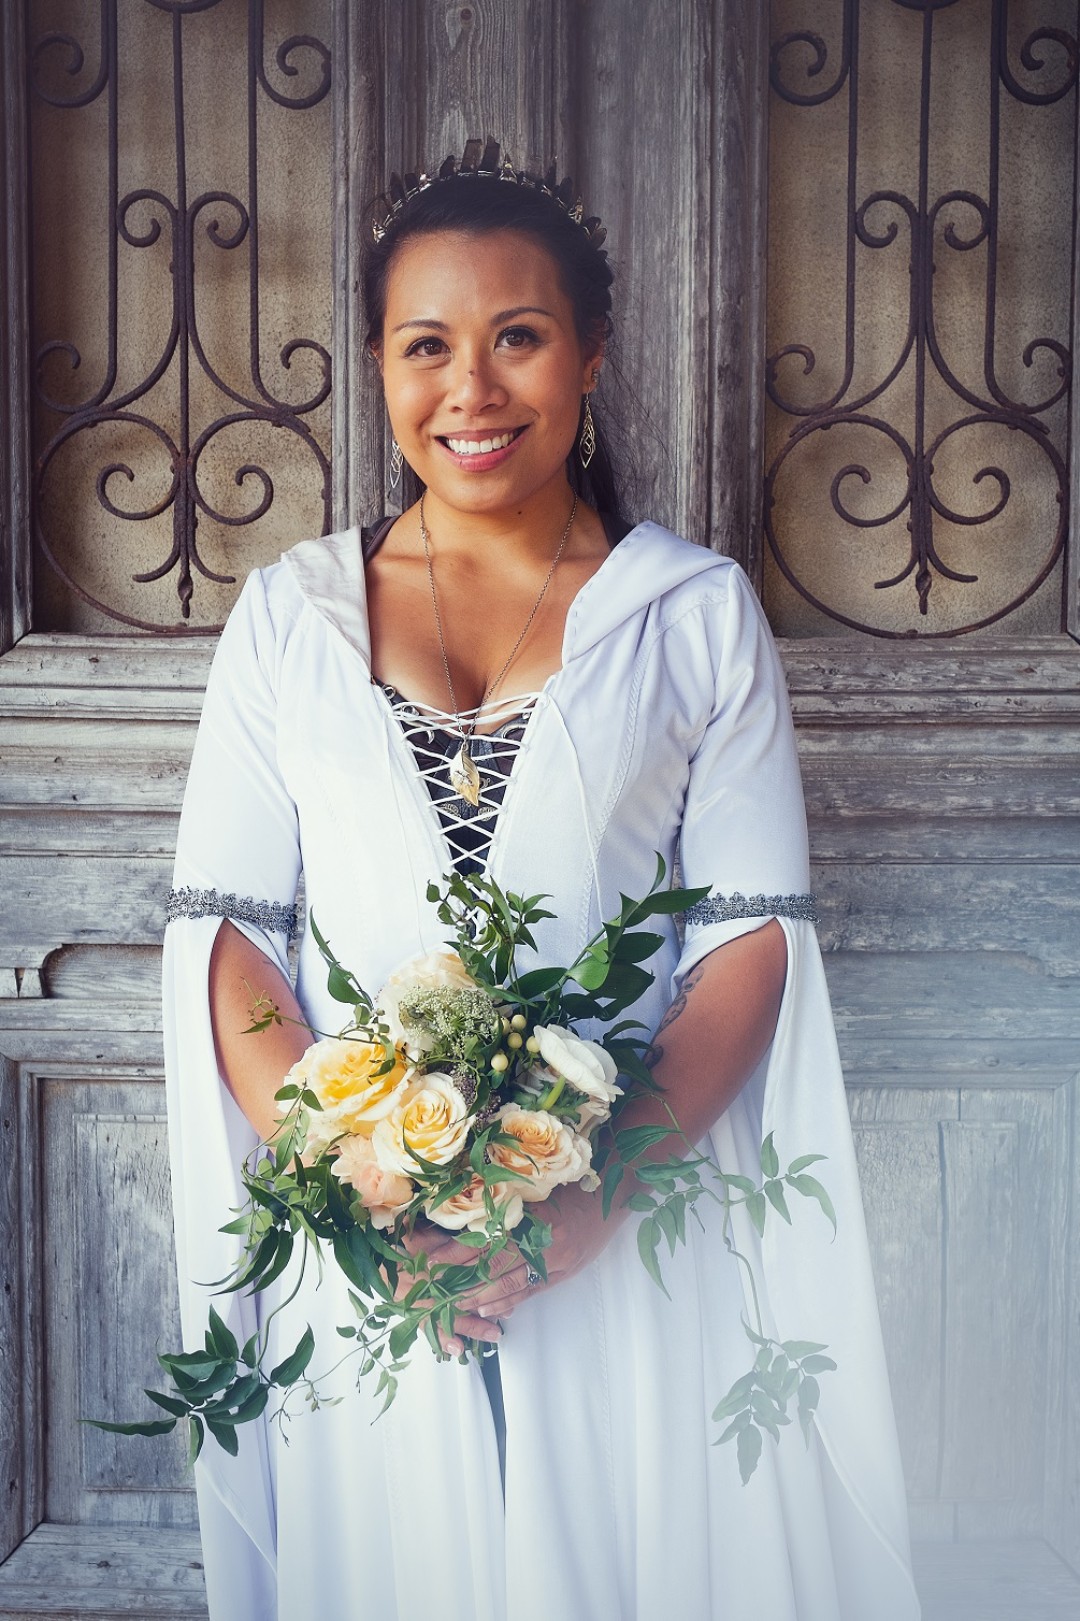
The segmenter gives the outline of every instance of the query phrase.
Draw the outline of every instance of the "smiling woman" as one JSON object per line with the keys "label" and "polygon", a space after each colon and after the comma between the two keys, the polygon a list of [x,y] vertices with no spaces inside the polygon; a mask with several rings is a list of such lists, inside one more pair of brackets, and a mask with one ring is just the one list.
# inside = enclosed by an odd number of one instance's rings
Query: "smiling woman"
{"label": "smiling woman", "polygon": [[[275,1130],[275,1089],[314,1031],[336,1022],[317,945],[305,933],[294,991],[280,928],[303,867],[308,903],[341,958],[371,987],[443,939],[428,885],[453,866],[479,868],[508,890],[552,897],[535,939],[541,964],[570,961],[625,896],[646,892],[658,853],[711,894],[677,926],[666,916],[635,1017],[662,1036],[648,1057],[662,1096],[625,1104],[621,1126],[679,1119],[688,1143],[756,1186],[762,1137],[773,1132],[787,1157],[823,1152],[839,1225],[835,1242],[805,1218],[781,1236],[743,1221],[738,1247],[753,1258],[766,1333],[825,1341],[840,1368],[805,1447],[787,1437],[743,1487],[731,1448],[715,1447],[710,1413],[744,1367],[745,1276],[725,1246],[723,1221],[703,1211],[665,1270],[666,1300],[640,1265],[628,1180],[605,1219],[599,1198],[574,1184],[535,1206],[552,1228],[543,1280],[518,1255],[470,1297],[443,1349],[456,1354],[465,1335],[498,1346],[497,1359],[417,1357],[384,1419],[347,1368],[320,1380],[343,1399],[293,1419],[286,1439],[262,1421],[245,1427],[237,1457],[203,1453],[197,1478],[212,1621],[409,1620],[436,1611],[448,1621],[657,1621],[672,1613],[716,1621],[915,1621],[903,1491],[842,1081],[813,925],[802,793],[783,678],[761,609],[738,566],[648,520],[628,523],[591,399],[610,333],[611,277],[598,220],[586,219],[569,183],[523,174],[472,142],[463,161],[396,185],[377,211],[364,279],[371,347],[408,477],[406,510],[374,527],[302,543],[248,580],[216,655],[182,817],[175,881],[186,896],[165,941],[166,1049],[182,1311],[191,1335],[205,1323],[205,1296],[191,1280],[226,1273],[233,1256],[219,1229],[242,1198],[238,1160]],[[319,1286],[289,1269],[259,1300],[272,1363],[310,1322],[322,1347],[350,1315],[347,1281],[331,1266]],[[420,1224],[414,1241],[441,1261],[473,1256],[446,1230]],[[298,1022],[246,1036],[252,997],[263,994]],[[257,1328],[252,1301],[229,1295],[229,1324],[241,1339]]]}

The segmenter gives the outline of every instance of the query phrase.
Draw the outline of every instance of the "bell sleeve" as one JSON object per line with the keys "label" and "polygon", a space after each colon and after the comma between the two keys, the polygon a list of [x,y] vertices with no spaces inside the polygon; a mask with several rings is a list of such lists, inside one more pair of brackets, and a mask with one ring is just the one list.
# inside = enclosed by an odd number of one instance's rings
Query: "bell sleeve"
{"label": "bell sleeve", "polygon": [[[916,1621],[921,1611],[911,1575],[905,1492],[846,1098],[825,976],[814,927],[805,814],[795,741],[783,672],[764,614],[742,570],[731,567],[729,596],[711,625],[712,709],[691,759],[680,847],[682,879],[689,886],[710,886],[710,895],[687,913],[684,944],[671,987],[675,995],[691,969],[714,949],[776,916],[784,929],[788,956],[786,982],[773,1041],[757,1071],[709,1133],[718,1165],[761,1182],[760,1146],[771,1131],[783,1170],[802,1154],[827,1156],[814,1167],[836,1208],[837,1236],[813,1200],[789,1192],[790,1227],[769,1207],[761,1241],[742,1207],[732,1210],[736,1241],[754,1265],[767,1335],[826,1343],[838,1371],[822,1374],[816,1429],[840,1616],[881,1621]],[[785,1432],[776,1463],[782,1470],[784,1447],[801,1446],[799,1435]]]}
{"label": "bell sleeve", "polygon": [[[183,805],[163,953],[163,1023],[167,1106],[180,1308],[185,1348],[200,1348],[212,1302],[241,1344],[258,1329],[258,1303],[236,1294],[214,1296],[205,1285],[229,1274],[238,1257],[238,1238],[219,1231],[244,1201],[239,1167],[260,1140],[219,1073],[208,996],[209,957],[221,922],[227,917],[288,977],[288,940],[296,925],[295,900],[300,869],[297,811],[277,764],[276,699],[288,615],[272,615],[263,573],[249,576],[221,637],[211,668]],[[239,1456],[232,1458],[210,1442],[195,1466],[210,1613],[234,1621],[258,1621],[276,1612],[273,1492],[265,1423],[260,1421],[239,1427]]]}

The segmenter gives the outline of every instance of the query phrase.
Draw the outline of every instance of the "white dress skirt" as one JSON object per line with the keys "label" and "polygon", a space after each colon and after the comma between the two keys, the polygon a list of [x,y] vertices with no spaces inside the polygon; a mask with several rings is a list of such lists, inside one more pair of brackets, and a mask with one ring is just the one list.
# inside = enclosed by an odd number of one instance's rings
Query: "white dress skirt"
{"label": "white dress skirt", "polygon": [[[582,1273],[525,1301],[508,1320],[499,1355],[506,1424],[505,1492],[482,1371],[415,1350],[388,1413],[346,1362],[327,1381],[340,1404],[242,1427],[237,1459],[209,1445],[195,1469],[211,1619],[215,1621],[650,1621],[913,1621],[920,1614],[909,1565],[904,1491],[846,1106],[820,952],[807,914],[808,866],[802,794],[783,677],[760,607],[738,566],[647,522],[622,539],[572,604],[559,669],[533,703],[499,808],[486,868],[505,888],[551,894],[554,917],[537,936],[541,960],[568,962],[603,919],[650,885],[658,852],[713,894],[680,936],[670,923],[636,1016],[654,1028],[686,973],[713,948],[777,915],[788,940],[788,975],[774,1041],[760,1068],[701,1145],[727,1170],[757,1177],[761,1137],[772,1130],[782,1163],[813,1152],[838,1214],[837,1238],[812,1202],[797,1201],[792,1228],[771,1217],[762,1240],[737,1210],[736,1240],[753,1262],[766,1333],[825,1342],[840,1368],[822,1378],[819,1417],[808,1449],[793,1424],[742,1486],[732,1445],[718,1446],[712,1410],[754,1357],[739,1318],[750,1313],[744,1278],[723,1245],[717,1206],[663,1265],[669,1300],[645,1274],[630,1221]],[[216,653],[184,805],[164,963],[166,1063],[178,1266],[185,1344],[200,1344],[211,1296],[195,1280],[222,1276],[236,1259],[235,1241],[218,1231],[243,1199],[237,1167],[257,1140],[218,1072],[206,992],[210,950],[225,915],[285,969],[289,918],[302,868],[307,908],[340,957],[372,991],[404,960],[444,940],[425,888],[449,869],[454,855],[400,723],[371,674],[359,532],[302,544],[248,579]],[[316,1376],[348,1349],[334,1329],[352,1318],[346,1286],[329,1260],[320,1285],[311,1262],[296,1298],[272,1321],[272,1355],[290,1350],[308,1322],[317,1333]],[[342,1023],[310,932],[300,942],[297,995],[313,1025],[331,1031]],[[296,1284],[298,1257],[259,1301],[218,1296],[217,1308],[244,1338]]]}

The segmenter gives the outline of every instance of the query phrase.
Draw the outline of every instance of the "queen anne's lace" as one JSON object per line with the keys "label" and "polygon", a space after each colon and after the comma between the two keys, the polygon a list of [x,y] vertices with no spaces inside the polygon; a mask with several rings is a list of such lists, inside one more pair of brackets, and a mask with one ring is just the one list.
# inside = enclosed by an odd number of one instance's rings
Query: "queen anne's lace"
{"label": "queen anne's lace", "polygon": [[685,913],[686,924],[700,925],[724,922],[736,919],[778,916],[818,923],[814,896],[810,894],[771,895],[757,894],[747,897],[737,891],[728,896],[712,895],[694,904]]}
{"label": "queen anne's lace", "polygon": [[205,916],[215,916],[248,923],[271,932],[280,932],[291,938],[298,931],[298,911],[295,905],[237,896],[232,893],[221,894],[215,889],[185,888],[170,890],[166,904],[167,923],[183,918],[199,918]]}

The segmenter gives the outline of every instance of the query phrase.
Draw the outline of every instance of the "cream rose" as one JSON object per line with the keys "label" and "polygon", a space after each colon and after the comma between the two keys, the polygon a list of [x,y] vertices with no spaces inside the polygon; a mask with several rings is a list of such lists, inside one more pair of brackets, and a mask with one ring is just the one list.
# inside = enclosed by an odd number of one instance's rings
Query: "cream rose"
{"label": "cream rose", "polygon": [[441,1165],[450,1162],[464,1147],[471,1121],[465,1101],[450,1075],[435,1070],[416,1078],[388,1115],[379,1121],[371,1136],[378,1163],[387,1171],[409,1176],[421,1170],[412,1152],[430,1162]]}
{"label": "cream rose", "polygon": [[416,1189],[408,1177],[384,1170],[377,1162],[371,1138],[352,1136],[343,1139],[338,1145],[332,1171],[334,1175],[350,1183],[369,1212],[372,1225],[381,1229],[390,1227],[396,1217],[413,1199]]}
{"label": "cream rose", "polygon": [[[400,1051],[395,1051],[393,1066],[387,1073],[379,1074],[388,1057],[383,1045],[358,1038],[324,1038],[311,1045],[289,1071],[286,1079],[313,1091],[322,1106],[321,1112],[309,1112],[306,1154],[322,1152],[340,1134],[370,1135],[377,1121],[389,1113],[406,1093],[414,1073]],[[293,1105],[287,1101],[279,1106],[284,1113]]]}
{"label": "cream rose", "polygon": [[533,1033],[539,1043],[539,1054],[547,1067],[576,1090],[584,1094],[587,1100],[579,1115],[581,1130],[587,1130],[610,1116],[612,1102],[622,1093],[617,1081],[617,1066],[610,1053],[597,1043],[580,1038],[568,1029],[557,1025],[535,1026]]}
{"label": "cream rose", "polygon": [[416,989],[454,989],[473,988],[476,983],[468,973],[459,955],[450,948],[445,948],[411,959],[400,966],[389,976],[375,1003],[376,1014],[388,1028],[391,1039],[397,1044],[406,1044],[419,1055],[430,1048],[430,1041],[414,1032],[408,1038],[400,1016],[400,1001],[405,994]]}
{"label": "cream rose", "polygon": [[[452,1197],[437,1204],[424,1207],[431,1222],[451,1230],[466,1229],[483,1232],[488,1226],[488,1213],[484,1198],[485,1185],[482,1177],[474,1175],[464,1189]],[[511,1230],[520,1222],[524,1214],[522,1198],[517,1184],[500,1182],[489,1185],[496,1208],[506,1229]]]}
{"label": "cream rose", "polygon": [[579,1181],[590,1170],[592,1149],[590,1142],[576,1133],[556,1116],[543,1110],[528,1110],[510,1102],[500,1109],[495,1118],[501,1131],[515,1139],[515,1146],[493,1142],[488,1151],[491,1162],[527,1177],[528,1181],[514,1184],[525,1202],[543,1200],[556,1186]]}

